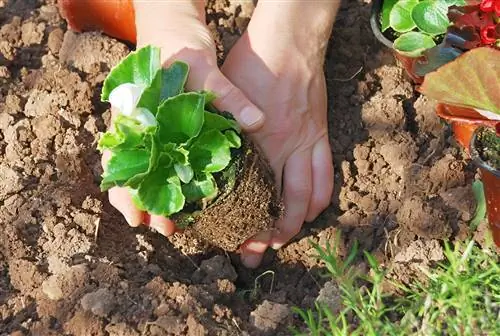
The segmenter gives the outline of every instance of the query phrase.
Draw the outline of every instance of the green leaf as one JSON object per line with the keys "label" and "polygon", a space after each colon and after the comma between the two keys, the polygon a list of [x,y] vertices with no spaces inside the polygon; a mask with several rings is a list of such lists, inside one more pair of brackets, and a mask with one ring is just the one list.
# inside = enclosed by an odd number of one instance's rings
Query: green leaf
{"label": "green leaf", "polygon": [[476,230],[479,225],[486,216],[487,209],[486,208],[486,199],[485,199],[483,183],[477,179],[472,185],[473,194],[476,200],[476,209],[473,217],[470,222],[470,226],[471,230]]}
{"label": "green leaf", "polygon": [[115,119],[113,123],[113,129],[103,134],[100,139],[98,144],[98,148],[101,152],[106,149],[112,149],[116,150],[131,149],[135,148],[143,144],[143,136],[149,130],[144,127],[136,120],[120,114]]}
{"label": "green leaf", "polygon": [[148,141],[150,144],[150,150],[149,163],[147,171],[143,173],[136,175],[128,180],[124,185],[136,189],[138,188],[140,184],[149,173],[153,171],[158,167],[161,155],[158,142],[155,138],[154,135],[150,135]]}
{"label": "green leaf", "polygon": [[103,177],[101,184],[101,190],[104,191],[114,186],[122,186],[130,179],[136,175],[146,172],[148,170],[150,154],[149,151],[142,149],[136,149],[134,150],[126,150],[114,153],[110,160],[108,161],[104,170]]}
{"label": "green leaf", "polygon": [[199,171],[204,172],[217,172],[223,170],[229,163],[231,159],[230,147],[231,145],[225,136],[219,130],[210,130],[204,133],[203,133],[194,141],[189,149],[189,160],[193,168],[197,172]]}
{"label": "green leaf", "polygon": [[237,122],[234,120],[229,119],[223,116],[216,113],[205,111],[204,114],[204,119],[203,132],[208,130],[213,129],[224,131],[229,129],[233,129],[238,133],[242,132]]}
{"label": "green leaf", "polygon": [[162,70],[162,84],[160,102],[162,102],[167,99],[175,96],[184,92],[184,87],[187,80],[188,75],[189,71],[189,65],[186,63],[180,61],[176,61],[167,68]]}
{"label": "green leaf", "polygon": [[396,31],[402,33],[410,31],[416,27],[411,14],[413,9],[419,2],[419,0],[402,0],[395,3],[389,15],[390,26]]}
{"label": "green leaf", "polygon": [[138,193],[138,191],[139,190],[128,187],[127,189],[132,200],[137,209],[141,211],[146,211],[146,209],[144,205],[140,199]]}
{"label": "green leaf", "polygon": [[207,105],[211,104],[217,99],[217,95],[214,92],[210,91],[203,90],[199,92],[205,96],[205,105]]}
{"label": "green leaf", "polygon": [[240,148],[241,146],[241,139],[239,135],[235,132],[233,130],[229,130],[224,133],[224,134],[229,143],[232,148]]}
{"label": "green leaf", "polygon": [[122,84],[127,83],[132,83],[149,87],[153,81],[157,73],[161,69],[160,54],[160,49],[152,46],[147,46],[132,52],[115,67],[113,68],[104,82],[101,97],[102,101],[108,101],[109,95],[113,89]]}
{"label": "green leaf", "polygon": [[484,110],[500,115],[500,50],[488,47],[476,48],[464,53],[451,62],[444,65],[437,70],[426,75],[419,91],[428,97],[447,104]]}
{"label": "green leaf", "polygon": [[146,177],[141,184],[138,190],[138,194],[140,201],[149,214],[164,216],[169,216],[183,209],[185,202],[185,198],[182,192],[180,181],[173,169],[161,169],[159,168]]}
{"label": "green leaf", "polygon": [[171,142],[179,144],[183,143],[199,134],[203,125],[204,119],[204,96],[198,93],[184,93],[165,100],[158,109],[157,119],[159,124],[159,139],[164,145]]}
{"label": "green leaf", "polygon": [[212,199],[217,196],[218,190],[215,180],[211,174],[204,174],[194,179],[189,183],[182,186],[182,191],[186,198],[186,202],[190,203],[195,202],[202,199]]}
{"label": "green leaf", "polygon": [[433,35],[437,35],[445,33],[450,23],[447,14],[448,10],[448,6],[444,3],[439,1],[427,0],[421,2],[414,7],[411,13],[412,19],[419,30],[428,34]]}
{"label": "green leaf", "polygon": [[162,71],[157,71],[150,85],[144,89],[144,90],[136,107],[143,107],[148,109],[154,115],[156,115],[158,107],[160,102],[160,98],[162,87]]}
{"label": "green leaf", "polygon": [[381,31],[383,32],[389,28],[390,26],[390,14],[394,6],[398,1],[399,0],[387,0],[383,1],[383,4],[381,12]]}
{"label": "green leaf", "polygon": [[404,34],[403,34],[395,40],[393,46],[397,51],[403,55],[411,57],[417,57],[421,56],[424,51],[433,47],[436,45],[434,41],[431,36],[418,32],[409,32]]}
{"label": "green leaf", "polygon": [[189,183],[192,179],[194,175],[194,172],[190,165],[186,164],[187,165],[181,164],[174,164],[174,168],[180,180],[184,183]]}

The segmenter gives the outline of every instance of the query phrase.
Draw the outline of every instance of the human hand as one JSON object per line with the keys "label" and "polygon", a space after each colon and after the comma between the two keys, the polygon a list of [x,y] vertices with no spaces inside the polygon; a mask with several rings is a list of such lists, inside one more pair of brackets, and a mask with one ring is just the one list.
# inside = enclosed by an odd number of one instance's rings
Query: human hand
{"label": "human hand", "polygon": [[[210,34],[205,24],[204,5],[203,1],[189,1],[177,2],[137,1],[134,3],[135,9],[138,47],[148,45],[154,45],[161,48],[162,59],[166,67],[175,60],[182,60],[189,64],[191,69],[186,85],[189,90],[211,90],[219,97],[213,104],[221,111],[230,111],[239,123],[243,130],[250,132],[260,128],[265,120],[261,111],[246,98],[244,94],[231,83],[220,71],[217,65],[215,46]],[[109,200],[112,205],[121,212],[131,226],[149,225],[165,236],[175,233],[175,225],[170,219],[160,216],[148,214],[137,209],[132,200],[127,189],[116,187],[109,190]],[[103,153],[103,165],[109,157],[109,153]]]}
{"label": "human hand", "polygon": [[223,73],[249,97],[266,115],[266,121],[262,129],[254,133],[253,137],[262,147],[275,173],[277,183],[281,187],[285,210],[284,217],[276,222],[276,231],[261,233],[246,242],[241,249],[243,263],[250,268],[258,266],[267,247],[278,249],[299,232],[304,221],[312,221],[329,205],[333,188],[333,168],[331,151],[328,138],[326,85],[323,71],[324,53],[329,33],[317,36],[306,34],[302,36],[295,34],[293,29],[287,30],[286,25],[275,20],[281,14],[273,16],[272,11],[256,8],[247,31],[230,52],[222,68]]}

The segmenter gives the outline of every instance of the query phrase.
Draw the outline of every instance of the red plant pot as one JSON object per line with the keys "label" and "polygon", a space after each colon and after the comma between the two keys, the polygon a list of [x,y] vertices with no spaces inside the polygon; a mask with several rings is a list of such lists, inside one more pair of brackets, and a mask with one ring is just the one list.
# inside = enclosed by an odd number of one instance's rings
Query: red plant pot
{"label": "red plant pot", "polygon": [[475,164],[479,167],[481,174],[481,179],[483,183],[488,219],[489,224],[495,244],[500,248],[500,170],[492,167],[481,159],[475,147],[475,136],[476,132],[473,133],[470,145],[471,156]]}
{"label": "red plant pot", "polygon": [[100,30],[109,35],[119,39],[134,43],[136,43],[135,13],[132,0],[59,0],[58,2],[60,11],[63,18],[67,20],[69,28],[76,31]]}
{"label": "red plant pot", "polygon": [[480,114],[473,109],[443,104],[438,104],[436,108],[437,115],[451,124],[452,129],[454,136],[457,141],[464,149],[468,154],[473,135],[476,129],[481,126],[494,127],[499,121],[490,120]]}

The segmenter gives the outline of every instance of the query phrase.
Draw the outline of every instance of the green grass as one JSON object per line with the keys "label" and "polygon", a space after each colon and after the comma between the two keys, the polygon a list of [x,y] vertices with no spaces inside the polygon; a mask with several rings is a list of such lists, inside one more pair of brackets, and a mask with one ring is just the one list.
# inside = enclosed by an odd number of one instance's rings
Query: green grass
{"label": "green grass", "polygon": [[492,249],[479,247],[471,240],[469,243],[452,245],[445,243],[444,248],[446,260],[430,270],[421,269],[427,280],[407,286],[391,281],[400,294],[391,294],[383,292],[383,282],[390,281],[386,277],[388,270],[384,270],[370,253],[364,253],[364,257],[370,266],[371,270],[368,275],[360,274],[352,265],[358,253],[355,245],[345,260],[341,260],[331,246],[322,248],[313,243],[320,259],[325,263],[328,274],[340,288],[342,305],[338,314],[332,313],[327,307],[317,304],[315,309],[309,310],[293,309],[303,319],[307,327],[306,332],[294,330],[294,335],[310,335],[314,336],[343,335],[500,335],[500,276],[499,255]]}

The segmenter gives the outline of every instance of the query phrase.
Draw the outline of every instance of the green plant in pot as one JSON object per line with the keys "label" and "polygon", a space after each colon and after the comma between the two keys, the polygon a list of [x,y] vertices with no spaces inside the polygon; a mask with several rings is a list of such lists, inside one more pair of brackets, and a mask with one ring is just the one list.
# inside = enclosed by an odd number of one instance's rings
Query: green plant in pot
{"label": "green plant in pot", "polygon": [[417,83],[422,83],[422,74],[417,75],[414,69],[416,61],[422,56],[425,51],[433,48],[442,41],[450,23],[448,16],[448,11],[449,7],[457,5],[466,5],[465,0],[374,0],[372,10],[371,26],[375,35],[381,42],[395,51],[395,55],[402,63],[410,77]]}
{"label": "green plant in pot", "polygon": [[500,118],[500,50],[493,47],[479,47],[464,53],[451,62],[444,65],[437,70],[426,75],[423,83],[419,90],[423,94],[439,102],[454,107],[472,109],[488,122],[482,122],[481,127],[476,128],[470,140],[469,149],[472,158],[481,171],[487,205],[488,219],[496,245],[500,246]]}
{"label": "green plant in pot", "polygon": [[261,231],[271,229],[282,211],[272,171],[256,145],[242,133],[238,125],[229,113],[221,113],[213,108],[211,102],[216,98],[212,92],[185,92],[184,87],[189,71],[188,64],[175,61],[168,69],[161,66],[159,48],[148,46],[130,54],[110,72],[104,83],[101,97],[103,101],[111,103],[114,116],[110,130],[102,135],[98,144],[98,150],[111,152],[110,159],[105,163],[101,185],[103,191],[116,186],[127,188],[136,206],[147,213],[172,218],[178,227],[191,231],[198,237],[226,250],[234,251],[247,239]]}

